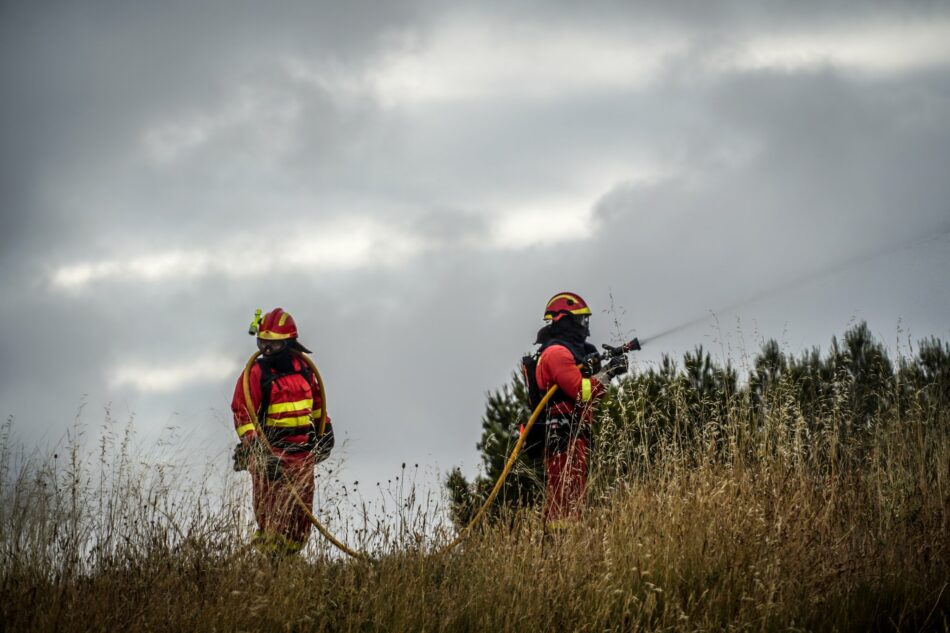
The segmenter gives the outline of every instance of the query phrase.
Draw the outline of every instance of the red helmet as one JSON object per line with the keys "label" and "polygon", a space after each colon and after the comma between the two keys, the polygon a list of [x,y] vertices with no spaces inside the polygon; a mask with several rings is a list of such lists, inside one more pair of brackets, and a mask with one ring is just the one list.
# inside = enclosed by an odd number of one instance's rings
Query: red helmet
{"label": "red helmet", "polygon": [[265,315],[260,323],[257,335],[259,339],[273,340],[296,339],[298,335],[297,327],[292,316],[281,308],[278,307]]}
{"label": "red helmet", "polygon": [[591,310],[583,299],[577,294],[568,292],[564,292],[556,295],[549,300],[546,307],[544,315],[544,319],[548,321],[557,321],[566,314],[581,315],[592,315]]}

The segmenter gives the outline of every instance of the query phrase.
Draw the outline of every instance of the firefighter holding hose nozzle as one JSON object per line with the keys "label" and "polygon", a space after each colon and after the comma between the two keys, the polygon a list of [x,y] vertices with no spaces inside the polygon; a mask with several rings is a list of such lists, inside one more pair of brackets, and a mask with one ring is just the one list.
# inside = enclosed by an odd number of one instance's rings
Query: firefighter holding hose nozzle
{"label": "firefighter holding hose nozzle", "polygon": [[312,510],[314,491],[314,466],[329,456],[334,444],[333,430],[324,412],[324,393],[316,367],[304,354],[311,352],[297,340],[298,332],[294,319],[280,307],[261,317],[259,309],[248,333],[256,334],[259,355],[255,354],[237,381],[232,402],[235,427],[240,441],[234,452],[235,471],[249,470],[252,478],[253,506],[258,528],[253,543],[258,550],[276,558],[297,553],[306,543],[312,525],[306,514],[294,501],[294,492]]}
{"label": "firefighter holding hose nozzle", "polygon": [[591,442],[592,405],[605,394],[605,382],[628,371],[628,364],[625,352],[639,347],[608,348],[606,355],[599,354],[594,346],[588,342],[591,311],[587,303],[576,293],[562,292],[551,298],[545,307],[544,320],[548,322],[538,333],[536,343],[541,346],[536,353],[523,359],[523,368],[531,407],[537,406],[543,394],[553,386],[559,387],[547,405],[543,425],[536,423],[526,439],[526,450],[539,456],[543,450],[546,488],[543,513],[547,530],[558,531],[567,528],[583,507]]}

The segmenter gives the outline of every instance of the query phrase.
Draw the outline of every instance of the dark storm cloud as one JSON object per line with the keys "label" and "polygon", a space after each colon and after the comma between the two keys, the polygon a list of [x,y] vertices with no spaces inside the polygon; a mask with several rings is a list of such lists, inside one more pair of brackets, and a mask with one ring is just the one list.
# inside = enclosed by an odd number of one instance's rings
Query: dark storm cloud
{"label": "dark storm cloud", "polygon": [[535,19],[562,20],[614,21],[619,20],[642,22],[649,24],[667,24],[678,27],[693,27],[706,32],[735,32],[746,27],[755,28],[771,24],[812,27],[834,21],[853,24],[856,18],[926,16],[946,12],[946,6],[938,0],[917,0],[896,4],[885,0],[875,0],[868,2],[853,0],[790,2],[775,0],[750,4],[741,0],[721,0],[717,1],[691,0],[684,2],[617,2],[610,0],[596,0],[582,5],[568,0],[559,0],[554,2],[536,3],[518,3],[500,2],[480,3],[480,6],[491,6],[490,12]]}
{"label": "dark storm cloud", "polygon": [[[158,224],[150,220],[157,213],[186,222],[195,215],[188,205],[170,205],[158,211],[140,203],[111,207],[105,199],[93,210],[58,204],[56,186],[89,187],[115,181],[133,155],[144,126],[167,117],[200,116],[210,104],[212,117],[240,95],[234,87],[259,75],[280,84],[282,69],[270,70],[283,54],[330,59],[344,67],[358,66],[376,55],[388,32],[414,19],[418,7],[403,3],[347,3],[345,10],[333,3],[291,3],[278,10],[253,3],[176,3],[160,6],[107,3],[5,3],[0,28],[0,74],[4,87],[2,122],[5,225],[19,229],[14,233],[4,231],[4,256],[25,250],[24,242],[47,241],[56,230],[90,237],[131,219],[153,230]],[[321,117],[326,107],[316,95],[303,104],[305,116]],[[272,92],[274,99],[284,97],[279,84]],[[320,147],[323,138],[311,139],[310,147]],[[223,150],[241,151],[234,145]]]}
{"label": "dark storm cloud", "polygon": [[[602,251],[610,254],[609,269],[637,271],[637,294],[653,298],[639,309],[644,335],[698,315],[771,291],[790,281],[829,270],[830,278],[839,263],[867,254],[889,254],[888,248],[947,229],[949,185],[937,173],[950,159],[950,133],[936,121],[948,117],[945,78],[923,75],[879,83],[853,82],[829,71],[790,76],[761,73],[736,75],[704,90],[658,98],[688,102],[712,115],[705,120],[716,129],[689,129],[692,139],[712,139],[688,145],[691,164],[702,168],[650,186],[620,185],[598,202],[597,214],[603,222]],[[841,314],[838,302],[825,295],[827,314],[836,313],[841,328],[859,306],[854,302]],[[719,152],[717,145],[730,144],[749,146],[750,153],[737,162]],[[919,296],[929,295],[933,277],[918,269]],[[926,318],[918,323],[945,335],[945,324]],[[902,282],[880,280],[883,294],[891,293]],[[637,297],[620,290],[620,301],[626,305],[638,305]],[[869,270],[875,262],[864,262],[852,268]],[[894,323],[903,310],[897,304],[891,318]],[[826,345],[830,333],[812,342]],[[803,307],[791,301],[790,315]],[[668,246],[663,256],[655,244]],[[939,312],[939,298],[929,308]],[[662,275],[642,274],[660,268]]]}
{"label": "dark storm cloud", "polygon": [[[703,227],[702,238],[711,250],[715,243],[747,241],[750,256],[776,254],[767,238],[779,232],[790,256],[806,259],[829,252],[835,258],[860,245],[901,241],[941,225],[947,219],[947,184],[938,174],[950,158],[950,132],[936,122],[950,114],[942,95],[950,85],[929,77],[914,77],[902,83],[891,81],[871,86],[847,81],[832,73],[822,72],[791,77],[770,74],[742,75],[717,85],[710,91],[695,91],[675,96],[713,115],[707,119],[710,127],[689,130],[690,139],[681,139],[695,170],[654,186],[621,186],[602,200],[597,214],[605,220],[632,213],[638,221],[677,227]],[[736,159],[721,151],[732,145],[749,149]],[[922,100],[929,102],[926,115],[912,106]]]}

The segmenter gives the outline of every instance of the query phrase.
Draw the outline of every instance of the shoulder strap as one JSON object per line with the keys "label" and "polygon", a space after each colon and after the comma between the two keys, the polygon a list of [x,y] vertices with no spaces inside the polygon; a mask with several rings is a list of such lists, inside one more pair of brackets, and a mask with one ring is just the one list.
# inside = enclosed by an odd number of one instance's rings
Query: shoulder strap
{"label": "shoulder strap", "polygon": [[[550,347],[557,345],[564,347],[572,354],[576,363],[581,363],[584,359],[578,355],[579,350],[568,342],[560,339],[552,338],[545,342],[539,349],[536,355],[537,360],[535,368],[543,352]],[[564,402],[573,403],[574,401],[566,395],[563,391],[558,389],[549,401],[548,406],[560,402]],[[539,395],[538,402],[542,396],[539,385],[537,387]]]}
{"label": "shoulder strap", "polygon": [[562,339],[552,338],[545,342],[540,348],[538,352],[538,356],[549,347],[557,345],[564,347],[570,352],[574,358],[576,363],[580,363],[584,361],[584,357],[589,353],[596,352],[596,348],[585,342],[581,348],[578,345]]}
{"label": "shoulder strap", "polygon": [[540,356],[540,350],[533,354],[523,356],[521,365],[522,373],[525,384],[528,397],[528,403],[532,410],[536,407],[542,398],[536,377],[537,364]]}
{"label": "shoulder strap", "polygon": [[261,401],[257,416],[262,427],[266,421],[266,414],[269,407],[274,382],[283,377],[298,374],[304,377],[309,384],[312,372],[306,363],[300,363],[301,367],[292,371],[279,373],[273,372],[266,368],[258,361],[261,370],[260,375]]}

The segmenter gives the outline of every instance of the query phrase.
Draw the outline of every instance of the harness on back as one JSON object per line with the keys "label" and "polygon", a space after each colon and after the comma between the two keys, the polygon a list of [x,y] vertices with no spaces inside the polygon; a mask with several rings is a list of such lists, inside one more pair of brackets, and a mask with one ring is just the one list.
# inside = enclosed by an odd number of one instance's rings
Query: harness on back
{"label": "harness on back", "polygon": [[[539,459],[544,456],[546,444],[552,444],[551,448],[555,448],[563,442],[553,441],[561,436],[575,431],[576,413],[570,420],[564,419],[548,420],[548,409],[553,405],[560,403],[569,403],[573,405],[574,401],[561,390],[557,390],[544,409],[540,412],[536,422],[529,431],[524,443],[522,452],[532,459]],[[550,346],[560,345],[571,351],[576,363],[581,363],[585,357],[579,355],[575,345],[559,339],[549,339],[533,354],[524,356],[521,363],[522,375],[525,382],[528,398],[529,414],[537,407],[544,395],[544,391],[538,385],[536,375],[537,367],[542,353]],[[583,352],[597,351],[590,345],[585,343]],[[522,423],[519,431],[523,432],[524,425]],[[556,425],[557,429],[549,428]]]}
{"label": "harness on back", "polygon": [[[312,421],[306,430],[300,427],[280,427],[267,425],[267,412],[270,405],[273,387],[275,382],[284,377],[295,375],[301,375],[312,389],[311,378],[313,374],[309,367],[304,363],[300,369],[287,372],[275,372],[264,366],[259,359],[258,364],[261,370],[260,386],[261,390],[261,403],[257,413],[258,419],[263,422],[262,426],[268,441],[273,448],[289,454],[313,451],[318,441],[316,429]],[[307,439],[305,443],[288,442],[288,438],[302,435],[307,434]]]}

